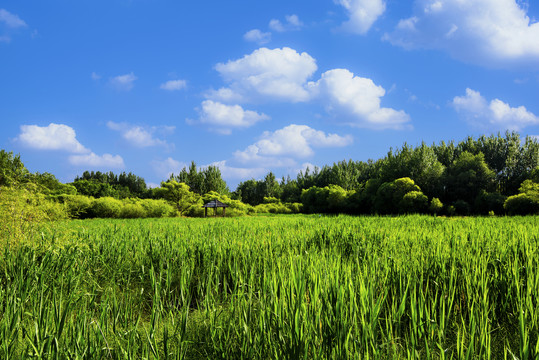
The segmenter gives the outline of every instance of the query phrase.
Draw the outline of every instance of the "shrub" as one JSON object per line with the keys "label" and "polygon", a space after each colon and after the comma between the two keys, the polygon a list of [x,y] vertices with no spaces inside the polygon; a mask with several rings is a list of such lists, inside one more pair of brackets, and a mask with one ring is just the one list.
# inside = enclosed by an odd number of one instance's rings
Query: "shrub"
{"label": "shrub", "polygon": [[454,215],[459,215],[464,216],[469,214],[470,212],[470,206],[467,201],[461,200],[457,200],[457,201],[453,203],[454,211]]}
{"label": "shrub", "polygon": [[504,208],[509,215],[520,215],[539,214],[539,201],[524,193],[508,197],[504,204]]}
{"label": "shrub", "polygon": [[147,213],[144,208],[140,203],[134,202],[125,202],[123,203],[121,208],[119,217],[122,218],[143,218],[147,217]]}
{"label": "shrub", "polygon": [[115,199],[111,197],[104,197],[93,200],[93,201],[89,210],[90,217],[103,218],[119,218],[121,214],[122,204],[120,200]]}
{"label": "shrub", "polygon": [[[377,191],[374,202],[374,206],[377,213],[382,214],[393,214],[407,209],[405,205],[411,201],[407,200],[407,202],[401,204],[406,194],[410,192],[421,192],[420,186],[415,185],[414,181],[408,177],[404,177],[395,180],[391,182],[387,182],[382,184]],[[415,194],[410,196],[416,196]]]}
{"label": "shrub", "polygon": [[497,193],[490,193],[482,190],[476,199],[474,204],[475,212],[484,215],[488,215],[491,211],[499,215],[504,213],[504,203],[506,199],[504,195]]}
{"label": "shrub", "polygon": [[441,212],[443,208],[443,205],[441,201],[437,198],[432,198],[430,204],[429,208],[430,212],[436,215],[437,214]]}
{"label": "shrub", "polygon": [[81,195],[67,195],[58,197],[59,201],[64,203],[69,214],[71,218],[83,219],[88,217],[93,198]]}
{"label": "shrub", "polygon": [[399,202],[399,209],[401,213],[423,213],[427,211],[428,205],[428,200],[427,196],[420,191],[410,191],[404,195],[403,199]]}
{"label": "shrub", "polygon": [[166,217],[175,216],[176,212],[175,208],[166,201],[161,199],[145,199],[140,201],[140,205],[144,208],[146,213],[146,217],[157,218],[162,217]]}

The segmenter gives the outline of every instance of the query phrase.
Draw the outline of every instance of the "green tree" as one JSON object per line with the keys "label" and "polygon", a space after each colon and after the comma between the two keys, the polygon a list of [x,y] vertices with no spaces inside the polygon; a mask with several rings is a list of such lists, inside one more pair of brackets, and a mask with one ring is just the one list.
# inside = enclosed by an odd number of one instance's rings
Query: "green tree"
{"label": "green tree", "polygon": [[208,193],[212,191],[222,194],[227,194],[230,192],[226,183],[222,178],[220,170],[217,166],[210,165],[201,171],[202,178],[201,191],[202,194]]}
{"label": "green tree", "polygon": [[13,155],[13,152],[7,152],[4,150],[0,150],[0,186],[14,186],[18,185],[23,182],[24,182],[29,173],[21,160],[20,155]]}
{"label": "green tree", "polygon": [[191,206],[199,202],[200,197],[196,194],[190,191],[190,189],[188,185],[184,183],[179,183],[174,180],[170,180],[166,182],[162,182],[160,188],[155,189],[156,196],[164,199],[168,201],[175,206],[181,216],[187,210]]}
{"label": "green tree", "polygon": [[377,191],[374,206],[376,212],[380,214],[394,214],[402,211],[407,208],[403,201],[405,195],[410,192],[421,192],[420,187],[415,184],[413,180],[407,177],[403,177],[390,182],[382,183]]}
{"label": "green tree", "polygon": [[474,155],[465,150],[446,170],[445,176],[446,192],[446,199],[450,202],[454,202],[458,200],[467,201],[474,201],[482,190],[489,192],[493,191],[495,187],[495,174],[487,165],[484,160],[484,155],[481,153]]}

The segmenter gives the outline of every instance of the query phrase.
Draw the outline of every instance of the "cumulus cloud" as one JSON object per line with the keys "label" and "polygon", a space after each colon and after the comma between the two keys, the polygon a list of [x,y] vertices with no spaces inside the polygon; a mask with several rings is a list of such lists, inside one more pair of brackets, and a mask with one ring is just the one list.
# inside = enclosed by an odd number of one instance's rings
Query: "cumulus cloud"
{"label": "cumulus cloud", "polygon": [[134,83],[137,79],[137,78],[132,71],[131,73],[117,76],[110,79],[110,85],[116,89],[120,91],[129,91],[134,87]]}
{"label": "cumulus cloud", "polygon": [[228,105],[210,100],[204,100],[202,104],[198,121],[187,120],[189,124],[200,123],[210,125],[212,129],[224,134],[230,134],[232,128],[246,128],[251,126],[260,121],[267,120],[270,118],[265,114],[249,110],[245,110],[239,105]]}
{"label": "cumulus cloud", "polygon": [[240,59],[217,64],[216,69],[230,85],[228,92],[236,97],[247,98],[271,98],[294,102],[307,101],[310,97],[304,85],[317,69],[316,60],[306,53],[299,53],[292,49],[287,47],[270,50],[263,47]]}
{"label": "cumulus cloud", "polygon": [[265,44],[271,41],[271,33],[269,32],[263,32],[258,29],[252,29],[244,34],[243,38],[247,41],[252,42],[254,42],[260,45]]}
{"label": "cumulus cloud", "polygon": [[215,102],[232,103],[239,103],[253,101],[269,101],[300,102],[317,101],[321,104],[325,105],[328,111],[335,114],[347,124],[353,126],[377,129],[401,129],[409,127],[410,116],[403,111],[381,106],[381,99],[386,93],[383,87],[375,84],[371,79],[358,76],[346,69],[335,69],[324,72],[318,81],[308,81],[317,69],[316,62],[308,53],[299,53],[290,48],[274,49],[261,48],[238,60],[231,60],[225,64],[221,63],[216,66],[225,81],[229,83],[229,87],[209,91],[205,96]]}
{"label": "cumulus cloud", "polygon": [[[119,131],[122,137],[123,138],[133,145],[137,147],[141,147],[162,146],[168,147],[170,145],[165,141],[154,137],[154,134],[160,129],[157,127],[145,128],[141,126],[134,125],[126,123],[117,123],[110,121],[107,123],[107,127],[112,130]],[[165,127],[165,129],[169,129],[164,132],[169,132],[170,127]],[[172,130],[174,129],[172,126]]]}
{"label": "cumulus cloud", "polygon": [[170,80],[166,82],[162,84],[161,84],[160,88],[164,90],[173,91],[185,89],[187,86],[187,82],[184,80]]}
{"label": "cumulus cloud", "polygon": [[316,130],[306,125],[300,125],[292,124],[273,132],[264,132],[259,141],[249,146],[243,151],[238,151],[234,153],[234,158],[241,163],[250,163],[255,162],[259,164],[264,164],[276,166],[295,166],[295,161],[291,158],[305,158],[314,155],[313,147],[342,147],[350,145],[353,141],[351,135],[341,136],[334,134],[327,134],[322,131]]}
{"label": "cumulus cloud", "polygon": [[84,147],[76,138],[76,131],[68,125],[51,123],[47,126],[29,125],[24,125],[20,126],[21,132],[17,138],[19,142],[28,147],[41,150],[62,150],[74,153],[85,153],[91,151]]}
{"label": "cumulus cloud", "polygon": [[27,25],[25,22],[16,15],[11,13],[4,9],[0,9],[0,23],[4,23],[7,27],[11,28],[15,28],[26,27]]}
{"label": "cumulus cloud", "polygon": [[278,32],[282,32],[295,30],[299,30],[303,26],[303,22],[300,21],[298,16],[294,14],[290,15],[285,15],[285,23],[282,23],[279,19],[274,19],[270,20],[269,24],[269,28],[274,31]]}
{"label": "cumulus cloud", "polygon": [[384,0],[335,0],[336,3],[344,7],[347,11],[350,19],[342,24],[342,29],[353,33],[366,34],[378,18],[385,12],[386,6]]}
{"label": "cumulus cloud", "polygon": [[120,155],[102,154],[104,155],[100,156],[92,152],[91,153],[82,155],[73,155],[69,156],[69,160],[70,164],[77,166],[97,167],[114,168],[124,168],[125,166],[123,159]]}
{"label": "cumulus cloud", "polygon": [[539,23],[532,21],[527,15],[527,8],[514,0],[415,0],[414,15],[400,21],[392,33],[383,35],[385,39],[396,45],[409,49],[418,48],[429,48],[442,50],[447,52],[457,59],[486,66],[507,67],[518,65],[527,65],[538,68],[539,58]]}
{"label": "cumulus cloud", "polygon": [[122,157],[118,155],[105,154],[100,156],[83,146],[76,138],[75,130],[68,125],[51,123],[47,126],[29,125],[21,125],[21,134],[15,139],[27,147],[42,150],[61,150],[76,154],[69,156],[68,160],[70,164],[78,166],[103,167],[112,168],[124,168],[124,163]]}
{"label": "cumulus cloud", "polygon": [[493,126],[498,128],[518,131],[525,127],[539,124],[539,117],[528,111],[524,106],[512,107],[508,104],[498,99],[494,99],[489,102],[478,92],[468,88],[467,87],[465,96],[457,96],[453,99],[452,104],[456,111],[473,124],[475,125],[492,127]]}
{"label": "cumulus cloud", "polygon": [[347,69],[333,69],[322,74],[321,79],[314,83],[309,83],[310,89],[314,95],[327,102],[328,110],[336,112],[347,117],[347,124],[353,126],[380,129],[402,129],[410,120],[409,115],[402,111],[381,107],[381,99],[385,94],[384,88],[375,84],[371,79],[356,76]]}

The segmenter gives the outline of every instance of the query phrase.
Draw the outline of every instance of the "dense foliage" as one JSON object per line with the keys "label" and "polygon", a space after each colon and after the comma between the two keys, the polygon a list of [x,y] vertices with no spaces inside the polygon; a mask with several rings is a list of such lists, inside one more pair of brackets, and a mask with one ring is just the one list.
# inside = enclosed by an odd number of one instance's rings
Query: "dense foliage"
{"label": "dense foliage", "polygon": [[[395,150],[391,149],[385,157],[375,161],[343,161],[299,173],[296,179],[283,179],[275,188],[271,172],[262,180],[249,180],[239,184],[235,195],[252,205],[260,204],[266,196],[277,196],[284,202],[301,201],[306,212],[391,214],[417,212],[443,213],[449,215],[486,214],[504,214],[506,210],[510,213],[537,213],[534,206],[527,206],[529,195],[519,195],[519,200],[508,207],[504,205],[506,199],[519,193],[521,185],[526,179],[539,184],[539,159],[539,142],[530,136],[522,140],[517,132],[508,132],[503,135],[482,136],[476,139],[470,137],[458,143],[452,142],[429,145],[423,144],[414,148],[406,144]],[[337,203],[326,200],[329,194],[340,199]],[[523,208],[517,211],[513,208],[522,203]],[[403,181],[414,185],[407,189]]]}
{"label": "dense foliage", "polygon": [[[240,183],[235,191],[230,193],[218,167],[212,165],[198,169],[195,162],[154,189],[148,189],[143,179],[131,173],[118,174],[86,171],[70,184],[62,184],[51,173],[32,174],[24,166],[19,156],[2,150],[0,154],[0,185],[12,188],[24,187],[67,205],[71,217],[99,217],[168,216],[174,215],[203,216],[202,205],[209,198],[208,194],[217,194],[231,209],[227,216],[251,214],[258,212],[285,213],[305,212],[310,213],[391,214],[426,213],[450,215],[539,214],[539,195],[535,189],[539,183],[539,142],[530,136],[522,140],[517,132],[508,132],[503,135],[482,136],[476,139],[470,137],[458,143],[451,142],[413,147],[406,144],[395,150],[391,149],[385,157],[375,161],[343,161],[299,173],[295,180],[289,176],[278,181],[271,171],[261,180],[251,179]],[[151,200],[167,201],[176,211],[165,210],[160,202],[150,205]],[[160,211],[147,209],[160,207]]]}
{"label": "dense foliage", "polygon": [[420,216],[384,217],[314,216],[293,216],[202,219],[91,220],[47,223],[22,243],[14,243],[11,236],[2,238],[0,265],[0,358],[89,359],[348,359],[536,359],[539,355],[539,223],[536,217],[448,218]]}

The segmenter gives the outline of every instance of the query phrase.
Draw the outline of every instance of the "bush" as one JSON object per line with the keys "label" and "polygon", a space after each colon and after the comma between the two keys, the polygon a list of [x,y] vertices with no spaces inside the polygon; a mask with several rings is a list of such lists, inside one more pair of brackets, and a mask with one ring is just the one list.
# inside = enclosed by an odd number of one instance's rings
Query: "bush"
{"label": "bush", "polygon": [[511,196],[505,201],[504,206],[505,211],[510,215],[522,215],[539,214],[539,201],[524,193],[522,193],[517,195]]}
{"label": "bush", "polygon": [[451,215],[458,215],[462,216],[469,215],[470,211],[470,206],[466,201],[462,200],[457,200],[457,201],[453,203],[454,212],[455,213]]}
{"label": "bush", "polygon": [[43,194],[35,193],[26,189],[19,189],[9,188],[4,186],[0,188],[0,247],[8,240],[11,245],[19,244],[31,239],[36,233],[38,223],[46,221],[58,220],[68,218],[68,213],[64,204],[59,203],[46,198]]}
{"label": "bush", "polygon": [[146,213],[146,217],[154,218],[175,216],[176,212],[175,208],[166,201],[161,199],[156,200],[152,199],[143,199],[145,200],[140,200],[140,204],[144,209]]}
{"label": "bush", "polygon": [[81,195],[65,195],[57,198],[59,201],[64,203],[69,214],[71,218],[83,219],[88,217],[89,213],[92,203],[93,198]]}
{"label": "bush", "polygon": [[143,218],[148,217],[146,211],[143,206],[139,203],[135,202],[125,202],[123,203],[121,208],[119,217],[122,218]]}
{"label": "bush", "polygon": [[[413,180],[407,177],[400,178],[393,181],[384,183],[378,188],[374,202],[375,211],[380,214],[393,214],[407,210],[410,200],[403,203],[404,196],[410,192],[421,192],[421,189],[415,184]],[[419,195],[410,195],[415,196]]]}
{"label": "bush", "polygon": [[441,201],[437,198],[432,198],[429,208],[430,212],[436,215],[437,214],[441,212],[443,208],[443,205]]}
{"label": "bush", "polygon": [[399,209],[401,213],[426,213],[428,206],[428,200],[427,196],[420,191],[410,191],[404,195],[403,199],[399,202]]}
{"label": "bush", "polygon": [[476,199],[474,204],[475,212],[479,214],[486,215],[492,212],[499,215],[504,214],[504,203],[506,199],[504,195],[497,193],[490,193],[482,190]]}
{"label": "bush", "polygon": [[89,210],[90,217],[101,218],[117,218],[121,217],[122,201],[118,200],[111,197],[104,197],[93,200],[92,204]]}

